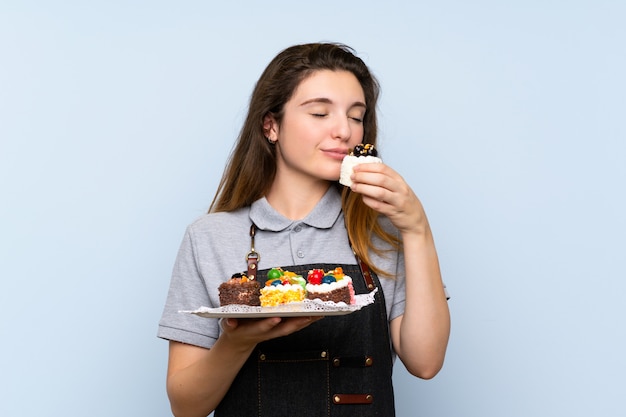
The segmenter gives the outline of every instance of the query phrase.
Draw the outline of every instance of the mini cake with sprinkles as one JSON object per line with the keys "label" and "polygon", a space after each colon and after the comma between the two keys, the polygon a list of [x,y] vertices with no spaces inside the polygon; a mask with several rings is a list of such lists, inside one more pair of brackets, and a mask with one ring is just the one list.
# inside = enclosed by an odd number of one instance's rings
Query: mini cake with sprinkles
{"label": "mini cake with sprinkles", "polygon": [[353,168],[357,165],[365,163],[382,163],[382,159],[378,157],[378,153],[373,144],[358,144],[342,161],[339,182],[343,185],[348,187],[352,185],[351,176],[353,172]]}
{"label": "mini cake with sprinkles", "polygon": [[260,297],[260,284],[254,280],[249,280],[245,274],[237,273],[232,276],[230,280],[224,282],[218,286],[220,306],[230,305],[234,304],[252,306],[261,306]]}
{"label": "mini cake with sprinkles", "polygon": [[260,291],[260,305],[263,307],[271,307],[296,302],[300,302],[305,299],[306,291],[306,280],[301,276],[293,272],[283,270],[282,268],[273,268],[268,271],[268,278],[264,287]]}
{"label": "mini cake with sprinkles", "polygon": [[326,272],[321,269],[313,269],[308,272],[306,288],[307,292],[307,299],[318,299],[322,301],[331,301],[336,303],[355,304],[355,294],[351,277],[344,274],[341,266]]}

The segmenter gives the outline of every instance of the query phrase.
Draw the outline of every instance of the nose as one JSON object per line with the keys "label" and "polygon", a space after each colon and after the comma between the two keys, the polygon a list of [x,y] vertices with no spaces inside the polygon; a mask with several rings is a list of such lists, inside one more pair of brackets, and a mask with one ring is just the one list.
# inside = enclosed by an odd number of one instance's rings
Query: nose
{"label": "nose", "polygon": [[350,124],[349,118],[345,117],[337,117],[334,122],[332,129],[332,135],[334,139],[342,140],[344,141],[350,139],[352,131]]}

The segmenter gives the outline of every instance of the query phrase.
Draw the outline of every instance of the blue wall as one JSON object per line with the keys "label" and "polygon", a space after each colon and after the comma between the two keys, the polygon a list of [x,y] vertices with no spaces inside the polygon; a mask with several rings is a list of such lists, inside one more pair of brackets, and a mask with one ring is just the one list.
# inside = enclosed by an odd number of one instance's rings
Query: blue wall
{"label": "blue wall", "polygon": [[281,2],[217,5],[203,1],[113,1],[1,2],[0,9],[0,384],[2,416],[170,416],[164,388],[167,343],[154,337],[174,257],[186,225],[206,210],[245,112],[250,90],[263,68],[280,49],[295,43],[323,40],[342,41],[354,47],[381,80],[381,150],[386,161],[404,175],[422,199],[434,229],[445,279],[451,293],[452,332],[446,366],[433,381],[419,381],[396,366],[398,416],[624,416],[626,411],[623,399],[626,343],[624,330],[625,250],[626,53],[625,4],[619,1],[493,1],[385,2],[320,0],[312,3]]}

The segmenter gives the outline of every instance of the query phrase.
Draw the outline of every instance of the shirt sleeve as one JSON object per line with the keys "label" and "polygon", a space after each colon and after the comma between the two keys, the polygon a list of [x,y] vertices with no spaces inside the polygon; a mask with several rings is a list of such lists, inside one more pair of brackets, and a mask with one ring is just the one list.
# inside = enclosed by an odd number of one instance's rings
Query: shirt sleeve
{"label": "shirt sleeve", "polygon": [[395,274],[395,278],[393,281],[393,294],[391,300],[391,304],[388,315],[390,323],[394,319],[404,314],[406,299],[406,293],[404,257],[402,250],[396,252]]}
{"label": "shirt sleeve", "polygon": [[217,319],[209,319],[190,314],[179,312],[183,310],[194,310],[202,306],[212,307],[208,294],[205,282],[199,270],[197,252],[192,228],[188,227],[180,247],[174,266],[167,298],[158,329],[157,336],[161,338],[207,348],[212,347],[219,335],[219,327]]}

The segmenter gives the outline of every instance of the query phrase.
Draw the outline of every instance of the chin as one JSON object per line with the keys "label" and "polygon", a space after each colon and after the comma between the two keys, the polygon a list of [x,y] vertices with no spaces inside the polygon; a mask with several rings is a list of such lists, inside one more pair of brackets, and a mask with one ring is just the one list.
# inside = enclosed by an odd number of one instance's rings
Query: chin
{"label": "chin", "polygon": [[322,179],[331,182],[336,182],[339,180],[340,174],[338,171],[337,172],[327,173],[318,173],[318,176]]}

